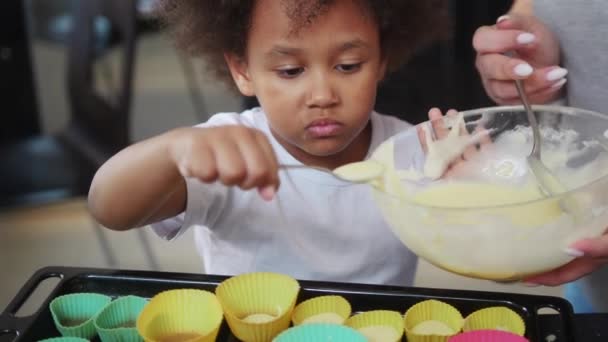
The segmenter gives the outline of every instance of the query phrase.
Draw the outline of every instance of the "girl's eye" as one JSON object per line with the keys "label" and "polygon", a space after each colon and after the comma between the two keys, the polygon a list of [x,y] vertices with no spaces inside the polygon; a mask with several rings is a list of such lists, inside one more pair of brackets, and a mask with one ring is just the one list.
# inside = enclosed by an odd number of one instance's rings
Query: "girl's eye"
{"label": "girl's eye", "polygon": [[294,78],[301,74],[304,70],[304,68],[300,67],[296,68],[294,68],[284,69],[278,70],[277,72],[280,77],[287,78]]}
{"label": "girl's eye", "polygon": [[356,63],[352,64],[340,64],[336,66],[336,69],[341,72],[348,73],[352,73],[358,71],[361,67],[362,63]]}

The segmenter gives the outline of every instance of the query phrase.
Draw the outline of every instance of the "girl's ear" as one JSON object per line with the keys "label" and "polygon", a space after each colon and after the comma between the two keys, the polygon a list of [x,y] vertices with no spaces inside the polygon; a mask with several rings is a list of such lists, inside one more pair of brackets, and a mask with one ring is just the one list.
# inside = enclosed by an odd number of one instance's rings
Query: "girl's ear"
{"label": "girl's ear", "polygon": [[252,82],[250,76],[247,64],[242,57],[239,57],[232,53],[225,53],[224,57],[228,66],[233,79],[239,90],[244,96],[254,96],[255,94]]}

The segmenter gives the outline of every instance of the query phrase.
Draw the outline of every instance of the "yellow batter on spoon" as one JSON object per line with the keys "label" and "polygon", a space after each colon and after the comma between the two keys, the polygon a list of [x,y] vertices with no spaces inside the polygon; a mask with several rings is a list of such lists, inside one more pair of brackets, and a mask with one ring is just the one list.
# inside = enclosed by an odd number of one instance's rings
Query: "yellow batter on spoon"
{"label": "yellow batter on spoon", "polygon": [[340,178],[351,181],[357,183],[369,182],[379,177],[383,174],[384,170],[384,165],[374,160],[365,160],[367,161],[356,162],[347,164],[337,168],[332,172]]}

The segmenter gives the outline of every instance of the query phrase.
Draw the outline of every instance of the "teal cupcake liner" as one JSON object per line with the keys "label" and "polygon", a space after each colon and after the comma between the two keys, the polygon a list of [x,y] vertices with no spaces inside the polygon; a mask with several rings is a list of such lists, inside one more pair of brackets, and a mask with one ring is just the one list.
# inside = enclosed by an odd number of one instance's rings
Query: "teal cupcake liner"
{"label": "teal cupcake liner", "polygon": [[79,337],[87,339],[92,339],[96,334],[96,330],[94,324],[94,320],[98,313],[107,305],[111,302],[111,297],[99,294],[91,293],[74,293],[55,298],[49,305],[55,326],[62,336]]}
{"label": "teal cupcake liner", "polygon": [[89,340],[83,338],[75,337],[55,337],[53,338],[49,338],[37,341],[40,342],[89,342]]}
{"label": "teal cupcake liner", "polygon": [[321,342],[368,342],[364,335],[353,329],[342,325],[328,324],[321,324],[311,323],[290,328],[284,331],[275,338],[272,342],[306,342],[310,341]]}
{"label": "teal cupcake liner", "polygon": [[136,327],[136,322],[139,315],[148,302],[145,298],[134,296],[124,296],[113,301],[104,308],[97,316],[94,321],[94,325],[99,335],[102,342],[139,342],[143,341],[142,337],[138,334]]}

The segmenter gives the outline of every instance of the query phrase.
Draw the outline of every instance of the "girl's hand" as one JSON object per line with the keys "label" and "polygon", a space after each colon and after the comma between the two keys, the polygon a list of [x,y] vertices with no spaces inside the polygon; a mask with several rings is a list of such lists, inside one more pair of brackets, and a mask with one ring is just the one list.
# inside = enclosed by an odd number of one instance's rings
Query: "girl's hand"
{"label": "girl's hand", "polygon": [[597,238],[580,240],[576,242],[568,248],[568,253],[576,257],[578,257],[569,263],[554,270],[525,279],[524,281],[529,284],[555,286],[570,282],[582,277],[607,264],[608,264],[608,229],[603,235]]}
{"label": "girl's hand", "polygon": [[[446,177],[452,174],[457,173],[460,168],[462,168],[466,161],[471,159],[487,146],[491,143],[491,139],[486,129],[482,126],[477,126],[472,133],[477,136],[476,143],[472,143],[464,149],[463,153],[451,160],[447,168],[441,177]],[[428,111],[428,116],[431,123],[430,128],[433,131],[432,136],[433,141],[441,140],[446,138],[451,130],[456,128],[448,129],[445,125],[442,112],[437,108],[433,108]],[[418,125],[418,137],[424,150],[428,151],[426,144],[426,130]],[[462,136],[469,136],[470,134],[463,125],[459,130],[458,134]],[[451,109],[446,112],[446,116],[453,117],[459,115],[455,109]]]}
{"label": "girl's hand", "polygon": [[186,128],[178,130],[169,152],[177,168],[182,176],[196,178],[206,183],[218,181],[229,186],[237,186],[245,190],[257,188],[263,198],[267,200],[272,199],[279,185],[278,164],[275,154],[268,139],[261,131],[238,125],[228,125],[219,127],[199,128]]}
{"label": "girl's hand", "polygon": [[[531,102],[540,104],[549,102],[558,98],[561,90],[566,81],[567,70],[559,67],[560,57],[559,43],[552,32],[539,20],[535,16],[511,14],[507,16],[502,16],[494,26],[485,26],[478,28],[473,37],[473,45],[477,53],[476,66],[487,94],[498,104],[519,104],[520,102],[513,80],[518,79],[525,80],[524,85],[528,98]],[[514,57],[507,57],[506,53],[512,53]]]}

